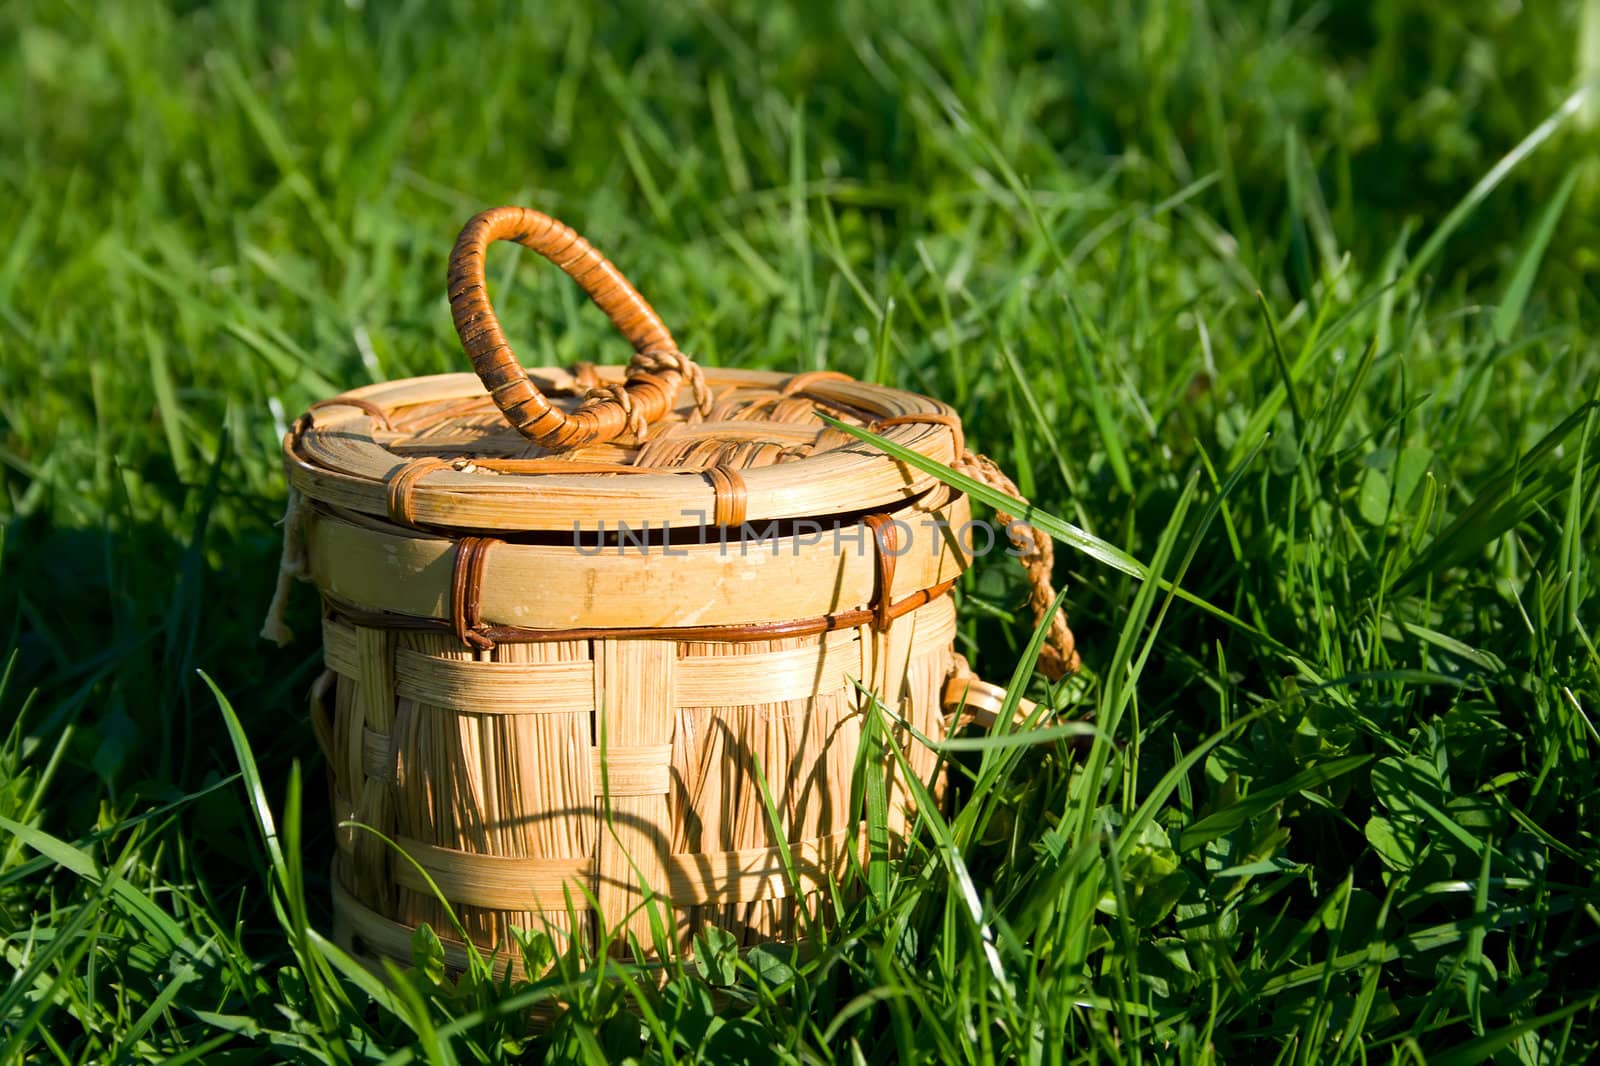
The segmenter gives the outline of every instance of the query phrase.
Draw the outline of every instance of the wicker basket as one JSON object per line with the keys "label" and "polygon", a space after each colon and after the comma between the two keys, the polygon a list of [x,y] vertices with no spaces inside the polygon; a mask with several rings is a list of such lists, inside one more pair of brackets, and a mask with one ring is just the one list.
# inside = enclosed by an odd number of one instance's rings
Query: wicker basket
{"label": "wicker basket", "polygon": [[[796,905],[841,875],[862,844],[852,793],[867,690],[925,737],[943,737],[950,707],[993,715],[1002,694],[971,677],[952,645],[956,618],[948,591],[968,563],[966,497],[819,419],[818,412],[873,431],[1016,494],[991,463],[965,450],[956,414],[938,401],[824,372],[793,375],[704,369],[685,359],[652,309],[615,268],[569,228],[531,209],[501,208],[476,216],[463,231],[450,263],[449,290],[456,327],[476,370],[370,386],[313,405],[284,441],[291,490],[282,573],[266,635],[286,640],[281,618],[288,577],[310,577],[323,596],[326,667],[311,700],[336,807],[340,829],[334,875],[337,934],[357,952],[407,958],[419,922],[503,950],[511,927],[548,928],[651,950],[653,924],[684,943],[707,922],[750,942],[796,936]],[[573,276],[636,349],[630,366],[525,371],[514,358],[486,297],[485,248],[501,238],[529,246]],[[1050,613],[1050,541],[1024,526],[1011,525],[1040,615]],[[1041,667],[1058,676],[1076,665],[1071,634],[1055,614]],[[901,727],[910,765],[927,778],[937,759]],[[905,817],[904,784],[885,766],[899,818]],[[763,778],[787,846],[780,848],[763,794]],[[461,964],[464,947],[446,938],[447,956]]]}

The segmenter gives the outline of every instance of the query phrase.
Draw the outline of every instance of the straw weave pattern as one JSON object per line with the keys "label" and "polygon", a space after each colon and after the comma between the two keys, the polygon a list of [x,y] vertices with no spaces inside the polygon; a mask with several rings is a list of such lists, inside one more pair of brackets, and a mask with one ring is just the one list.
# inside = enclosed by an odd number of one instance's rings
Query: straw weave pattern
{"label": "straw weave pattern", "polygon": [[[512,926],[594,938],[604,926],[653,943],[642,887],[648,885],[677,942],[685,947],[707,922],[732,931],[745,943],[796,937],[798,899],[841,877],[860,841],[850,797],[864,711],[854,679],[869,681],[914,730],[935,738],[943,734],[941,693],[952,666],[953,606],[944,597],[906,615],[881,633],[868,626],[805,637],[737,643],[643,639],[504,644],[479,652],[445,634],[387,632],[329,621],[323,634],[331,683],[332,790],[341,814],[397,841],[442,891],[468,935],[485,948],[507,944]],[[352,828],[340,838],[340,916],[351,928],[428,924],[449,931],[451,921],[416,868],[374,834]],[[764,774],[800,884],[789,880],[761,790]],[[906,735],[899,738],[919,777],[932,773],[934,753]],[[891,773],[897,827],[909,800],[902,781]]]}

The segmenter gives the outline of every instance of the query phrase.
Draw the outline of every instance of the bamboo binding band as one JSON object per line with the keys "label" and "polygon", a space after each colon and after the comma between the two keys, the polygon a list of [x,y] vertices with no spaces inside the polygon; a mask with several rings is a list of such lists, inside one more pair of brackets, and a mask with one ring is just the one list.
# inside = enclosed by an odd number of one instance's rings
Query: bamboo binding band
{"label": "bamboo binding band", "polygon": [[462,599],[453,602],[451,621],[366,609],[324,593],[324,605],[328,617],[362,628],[404,632],[434,632],[454,634],[467,645],[488,648],[498,644],[527,644],[605,639],[658,638],[665,640],[741,643],[808,636],[896,619],[941,597],[953,589],[955,578],[913,592],[881,610],[877,601],[867,607],[845,610],[817,617],[778,622],[672,627],[583,627],[560,629],[539,629],[478,623],[467,636],[457,631],[457,616],[469,617],[465,588]]}
{"label": "bamboo binding band", "polygon": [[723,463],[704,469],[643,467],[609,463],[590,463],[542,459],[466,460],[451,461],[426,456],[399,466],[385,484],[387,512],[391,522],[410,528],[417,528],[414,501],[417,484],[429,474],[448,469],[460,470],[472,466],[492,471],[513,471],[527,473],[669,474],[704,477],[712,487],[714,502],[711,524],[724,528],[738,527],[745,522],[748,492],[743,476],[736,467]]}

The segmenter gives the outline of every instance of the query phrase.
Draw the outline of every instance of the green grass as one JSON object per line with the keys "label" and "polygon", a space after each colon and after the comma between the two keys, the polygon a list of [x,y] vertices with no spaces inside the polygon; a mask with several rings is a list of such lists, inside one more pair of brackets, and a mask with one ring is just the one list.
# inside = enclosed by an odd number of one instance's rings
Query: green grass
{"label": "green grass", "polygon": [[[1571,95],[1599,70],[1600,4],[1192,2],[1021,6],[594,6],[17,2],[0,13],[0,601],[7,645],[0,777],[0,1062],[612,1060],[1555,1063],[1600,1055],[1600,746],[1593,545],[1597,544],[1597,101]],[[442,292],[446,253],[468,215],[502,201],[540,206],[578,226],[631,274],[695,356],[712,365],[842,370],[944,397],[1039,507],[1085,655],[1085,677],[1052,693],[1027,678],[1030,630],[1020,578],[998,560],[963,582],[961,643],[986,674],[1095,723],[1100,739],[1084,754],[1060,729],[952,751],[966,804],[920,825],[909,856],[843,886],[816,958],[734,954],[716,935],[657,977],[526,941],[534,984],[446,976],[425,936],[413,972],[384,985],[326,941],[331,824],[302,696],[319,665],[311,594],[296,597],[297,643],[280,651],[254,638],[276,563],[281,428],[312,399],[375,380],[464,368]],[[623,347],[557,271],[505,249],[493,261],[499,307],[526,363],[624,359]],[[546,1036],[528,1038],[521,1012],[559,996],[574,1006]]]}

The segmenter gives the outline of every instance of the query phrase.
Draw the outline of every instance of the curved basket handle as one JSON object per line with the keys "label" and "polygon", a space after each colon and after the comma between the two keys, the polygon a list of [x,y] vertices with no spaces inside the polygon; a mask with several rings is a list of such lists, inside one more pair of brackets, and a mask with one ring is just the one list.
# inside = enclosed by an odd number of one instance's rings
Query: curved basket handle
{"label": "curved basket handle", "polygon": [[[957,655],[955,667],[947,679],[941,694],[941,703],[946,716],[946,737],[950,736],[966,726],[972,725],[985,730],[993,730],[999,723],[1007,697],[1006,688],[980,679],[971,670],[964,657]],[[1013,727],[1022,727],[1038,710],[1037,703],[1020,697],[1012,719]],[[1093,745],[1093,735],[1087,732],[1080,734],[1070,734],[1064,739],[1069,749],[1085,754]],[[1094,718],[1092,713],[1080,720],[1085,724],[1091,723]]]}
{"label": "curved basket handle", "polygon": [[[964,657],[958,657],[956,666],[947,679],[941,694],[941,703],[947,714],[959,714],[961,718],[950,724],[950,733],[967,724],[973,724],[985,729],[992,729],[999,719],[1007,694],[1006,688],[983,680],[973,673]],[[1038,708],[1035,702],[1024,697],[1019,698],[1014,720],[1016,724],[1021,724]]]}
{"label": "curved basket handle", "polygon": [[[470,220],[462,230],[449,260],[448,291],[455,329],[481,380],[510,424],[538,445],[555,450],[612,440],[627,431],[642,439],[648,423],[659,419],[671,408],[681,382],[689,381],[702,408],[710,404],[698,367],[679,351],[673,337],[649,304],[612,263],[570,227],[534,209],[509,206],[485,210]],[[512,240],[534,250],[572,277],[636,350],[624,384],[591,389],[586,402],[570,414],[554,408],[533,383],[516,358],[488,299],[485,274],[486,248],[496,240]]]}
{"label": "curved basket handle", "polygon": [[[1078,670],[1080,661],[1064,610],[1051,610],[1056,598],[1051,578],[1054,557],[1053,544],[1049,536],[997,508],[995,514],[1018,551],[1018,558],[1028,575],[1030,586],[1030,601],[1037,623],[1048,625],[1048,631],[1038,659],[1038,669],[1053,681]],[[960,456],[951,466],[955,470],[1025,503],[1016,485],[986,456],[963,449]]]}

